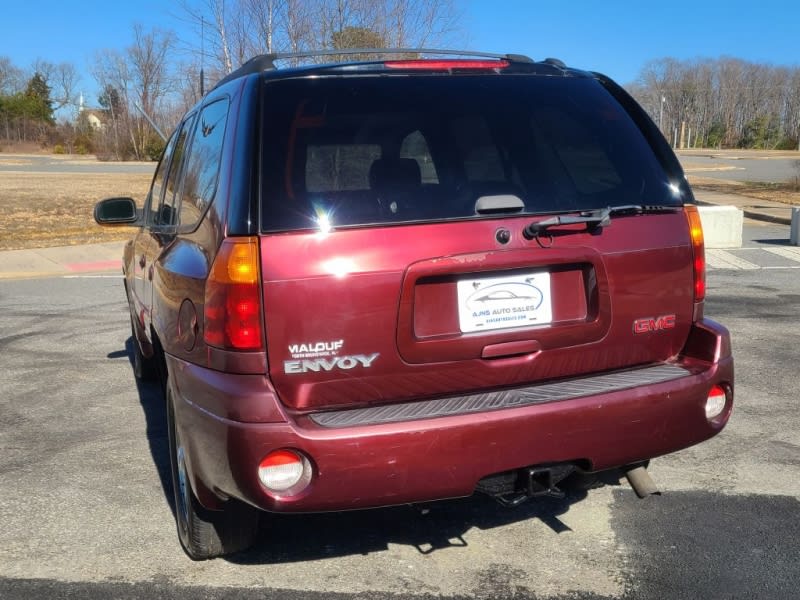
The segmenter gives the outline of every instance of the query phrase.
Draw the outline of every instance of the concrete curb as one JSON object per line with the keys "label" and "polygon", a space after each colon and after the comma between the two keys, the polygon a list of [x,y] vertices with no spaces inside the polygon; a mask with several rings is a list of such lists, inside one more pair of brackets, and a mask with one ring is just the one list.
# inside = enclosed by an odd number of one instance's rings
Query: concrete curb
{"label": "concrete curb", "polygon": [[[777,224],[786,225],[791,225],[791,217],[786,218],[775,215],[771,215],[767,213],[761,212],[751,209],[741,208],[745,217],[755,220]],[[719,203],[700,200],[696,198],[694,203],[700,206],[722,206]],[[791,211],[792,205],[785,205],[787,210]]]}
{"label": "concrete curb", "polygon": [[779,216],[762,213],[751,210],[743,209],[744,216],[750,219],[790,226],[791,224],[791,218],[784,218]]}
{"label": "concrete curb", "polygon": [[122,273],[122,255],[126,241],[94,244],[4,251],[0,252],[0,280],[69,276],[77,276],[101,273]]}

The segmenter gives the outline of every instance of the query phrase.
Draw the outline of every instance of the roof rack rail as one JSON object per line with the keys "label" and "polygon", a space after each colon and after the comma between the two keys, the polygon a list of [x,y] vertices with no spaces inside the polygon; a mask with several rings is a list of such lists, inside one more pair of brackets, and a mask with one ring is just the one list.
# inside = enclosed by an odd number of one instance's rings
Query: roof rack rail
{"label": "roof rack rail", "polygon": [[542,62],[562,69],[566,69],[567,65],[561,60],[557,58],[549,57],[540,62]]}
{"label": "roof rack rail", "polygon": [[532,59],[524,55],[516,54],[504,54],[475,51],[422,48],[349,48],[345,49],[310,50],[301,52],[283,53],[272,53],[255,56],[244,63],[217,83],[215,88],[243,76],[276,69],[275,61],[315,57],[370,54],[387,55],[405,54],[458,56],[490,58],[520,63],[534,63]]}

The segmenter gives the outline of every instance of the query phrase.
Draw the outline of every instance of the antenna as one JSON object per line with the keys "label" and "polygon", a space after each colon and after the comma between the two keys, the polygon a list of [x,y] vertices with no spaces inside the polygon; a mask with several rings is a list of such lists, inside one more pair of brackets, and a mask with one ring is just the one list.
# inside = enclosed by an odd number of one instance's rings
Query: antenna
{"label": "antenna", "polygon": [[153,120],[143,109],[138,103],[134,102],[134,106],[144,117],[162,139],[165,143],[168,138],[156,124]]}
{"label": "antenna", "polygon": [[204,16],[201,16],[201,52],[200,75],[200,94],[201,98],[205,95],[204,90]]}

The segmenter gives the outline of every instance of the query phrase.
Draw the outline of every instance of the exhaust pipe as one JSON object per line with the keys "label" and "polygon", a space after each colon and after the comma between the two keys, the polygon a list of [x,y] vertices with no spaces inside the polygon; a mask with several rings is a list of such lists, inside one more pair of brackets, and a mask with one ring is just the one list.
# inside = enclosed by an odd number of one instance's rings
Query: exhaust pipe
{"label": "exhaust pipe", "polygon": [[660,495],[661,493],[644,465],[640,464],[636,465],[629,465],[623,469],[629,483],[639,498],[645,498],[652,495]]}

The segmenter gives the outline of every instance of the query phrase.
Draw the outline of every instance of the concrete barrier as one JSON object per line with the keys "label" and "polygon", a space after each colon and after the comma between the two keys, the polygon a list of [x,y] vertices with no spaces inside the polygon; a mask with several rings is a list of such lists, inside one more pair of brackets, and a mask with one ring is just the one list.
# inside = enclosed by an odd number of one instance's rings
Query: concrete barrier
{"label": "concrete barrier", "polygon": [[743,211],[733,206],[699,206],[698,210],[703,228],[705,248],[737,248],[742,246]]}

